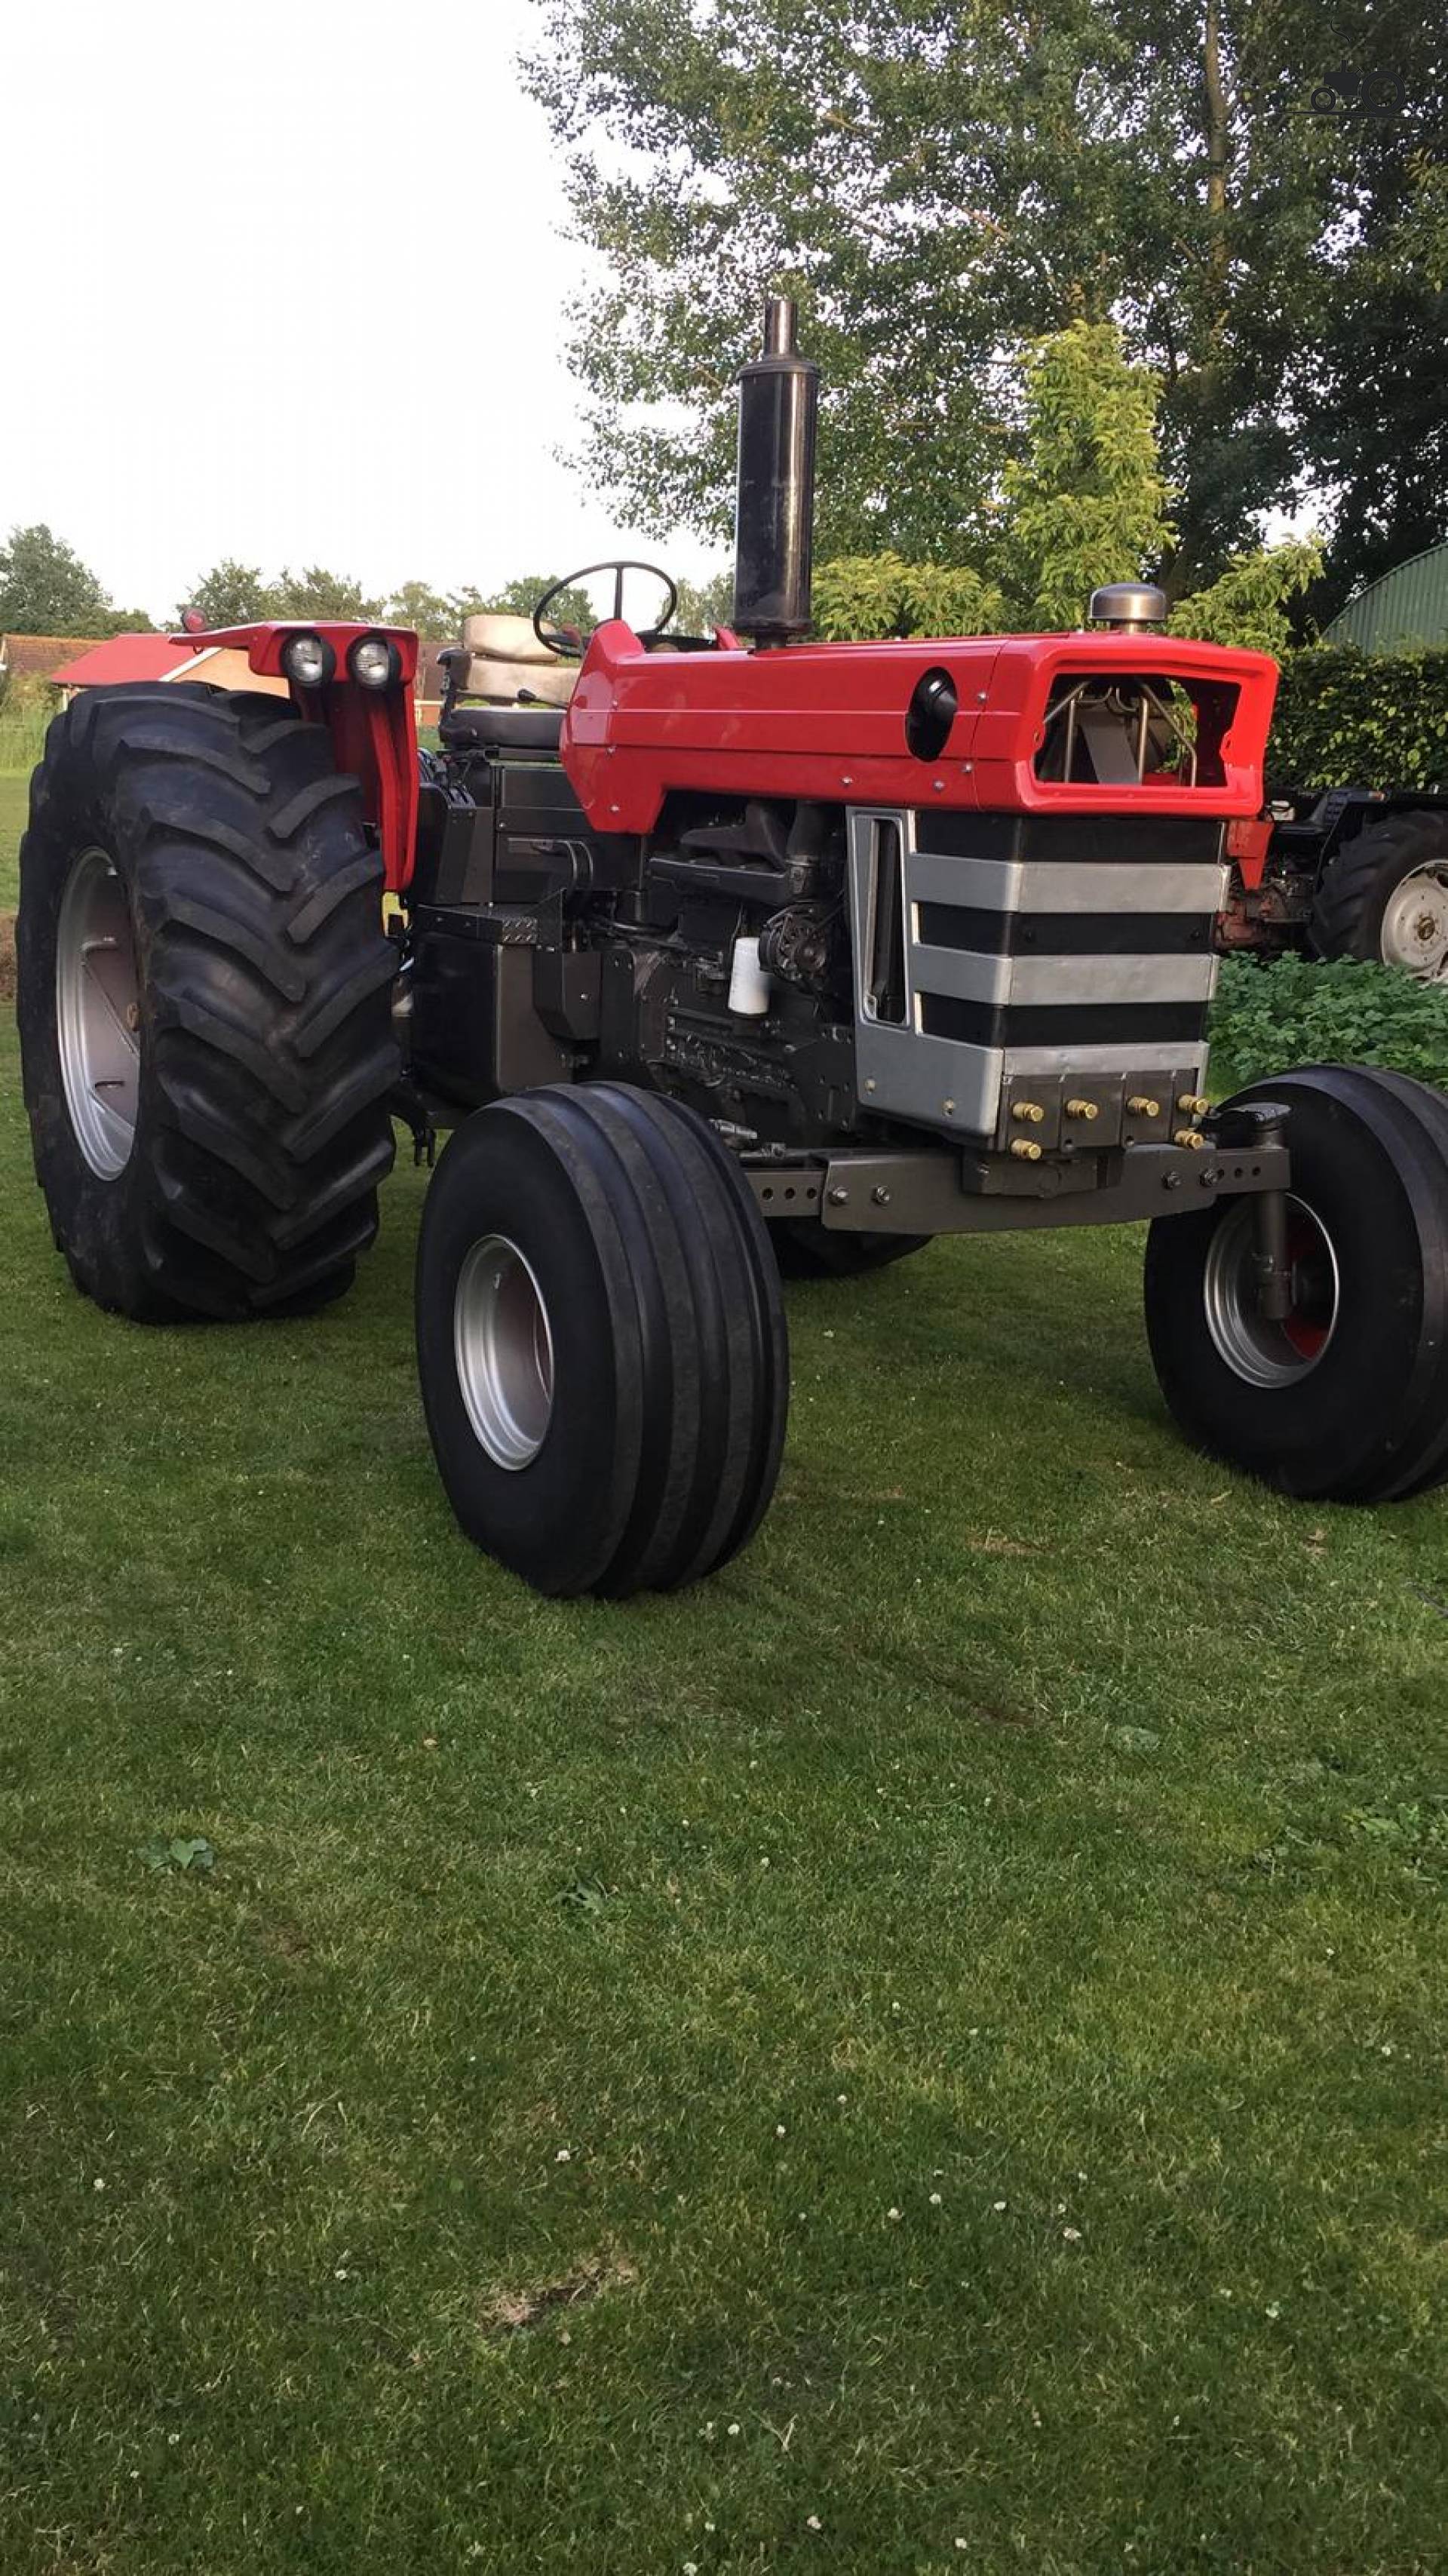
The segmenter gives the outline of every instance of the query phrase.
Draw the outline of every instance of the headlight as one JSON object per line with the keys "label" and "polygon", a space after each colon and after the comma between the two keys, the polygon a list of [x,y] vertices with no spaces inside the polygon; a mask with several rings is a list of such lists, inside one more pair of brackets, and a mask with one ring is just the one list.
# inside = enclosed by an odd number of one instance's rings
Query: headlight
{"label": "headlight", "polygon": [[321,637],[310,633],[300,633],[289,638],[282,648],[281,663],[286,676],[298,686],[310,689],[326,685],[335,675],[336,657],[332,646]]}
{"label": "headlight", "polygon": [[348,668],[354,680],[371,689],[381,689],[394,684],[400,679],[401,665],[397,648],[386,638],[379,635],[365,635],[353,644],[348,653]]}

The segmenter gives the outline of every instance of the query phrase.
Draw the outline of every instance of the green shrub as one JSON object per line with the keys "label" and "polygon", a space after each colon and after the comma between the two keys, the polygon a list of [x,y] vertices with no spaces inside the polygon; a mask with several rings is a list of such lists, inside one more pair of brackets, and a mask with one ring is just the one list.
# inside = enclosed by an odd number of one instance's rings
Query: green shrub
{"label": "green shrub", "polygon": [[1300,1064],[1338,1062],[1380,1065],[1448,1088],[1448,986],[1420,984],[1395,969],[1349,960],[1322,962],[1288,956],[1268,965],[1242,958],[1224,960],[1211,1023],[1211,1080],[1214,1091],[1222,1095]]}
{"label": "green shrub", "polygon": [[1286,656],[1266,763],[1269,789],[1355,784],[1385,789],[1448,784],[1448,648],[1369,656],[1350,648],[1320,646]]}

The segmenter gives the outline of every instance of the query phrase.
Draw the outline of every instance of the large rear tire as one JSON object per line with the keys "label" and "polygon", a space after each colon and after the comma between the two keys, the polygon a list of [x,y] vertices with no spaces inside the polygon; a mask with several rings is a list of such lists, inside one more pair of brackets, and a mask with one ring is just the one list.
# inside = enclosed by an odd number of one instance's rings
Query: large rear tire
{"label": "large rear tire", "polygon": [[1423,982],[1448,981],[1448,811],[1394,814],[1358,833],[1330,862],[1319,886],[1309,931],[1310,945],[1319,957],[1370,960],[1399,968]]}
{"label": "large rear tire", "polygon": [[934,1238],[927,1236],[900,1235],[831,1229],[815,1218],[773,1220],[768,1228],[781,1274],[788,1278],[850,1278],[875,1272],[925,1248]]}
{"label": "large rear tire", "polygon": [[318,1306],[344,1291],[377,1226],[377,1188],[394,1154],[387,1098],[398,1072],[388,996],[397,958],[381,920],[382,863],[365,830],[358,782],[335,772],[328,735],[274,696],[170,686],[87,690],[51,725],[21,852],[17,1008],[35,1165],[57,1245],[84,1293],[135,1320],[227,1319]]}
{"label": "large rear tire", "polygon": [[621,1594],[686,1585],[716,1570],[747,1543],[767,1506],[778,1473],[789,1395],[783,1303],[763,1224],[746,1183],[709,1125],[683,1105],[621,1084],[544,1088],[498,1101],[471,1116],[448,1143],[424,1203],[416,1275],[417,1362],[427,1423],[441,1477],[462,1529],[482,1548],[545,1594]]}
{"label": "large rear tire", "polygon": [[1152,1224],[1145,1258],[1146,1319],[1162,1394],[1192,1443],[1296,1497],[1364,1503],[1398,1498],[1437,1482],[1448,1468],[1448,1103],[1424,1085],[1363,1068],[1325,1067],[1294,1072],[1240,1094],[1242,1101],[1280,1100],[1290,1108],[1289,1256],[1293,1270],[1293,1312],[1280,1324],[1261,1314],[1255,1267],[1252,1201],[1242,1198]]}

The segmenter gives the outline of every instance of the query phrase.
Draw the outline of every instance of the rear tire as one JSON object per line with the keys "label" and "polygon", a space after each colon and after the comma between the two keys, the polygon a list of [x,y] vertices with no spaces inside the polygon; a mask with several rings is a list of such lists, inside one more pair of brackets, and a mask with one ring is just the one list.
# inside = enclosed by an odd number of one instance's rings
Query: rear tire
{"label": "rear tire", "polygon": [[1369,960],[1393,966],[1425,982],[1448,981],[1448,813],[1426,811],[1393,815],[1361,832],[1330,861],[1318,890],[1309,932],[1310,946],[1318,957]]}
{"label": "rear tire", "polygon": [[497,1101],[471,1116],[450,1139],[424,1203],[416,1272],[417,1353],[423,1403],[436,1461],[459,1524],[475,1543],[542,1592],[558,1596],[674,1588],[711,1574],[749,1541],[768,1503],[778,1472],[789,1397],[783,1302],[763,1223],[743,1177],[709,1125],[680,1103],[619,1084],[543,1088]]}
{"label": "rear tire", "polygon": [[1290,1249],[1294,1263],[1295,1310],[1284,1326],[1263,1319],[1255,1296],[1250,1199],[1229,1200],[1190,1216],[1156,1221],[1149,1234],[1145,1276],[1146,1320],[1161,1392],[1192,1443],[1290,1494],[1309,1499],[1370,1503],[1404,1496],[1439,1480],[1448,1465],[1448,1103],[1426,1086],[1364,1068],[1324,1067],[1295,1072],[1242,1093],[1242,1101],[1277,1099],[1288,1105]]}
{"label": "rear tire", "polygon": [[394,1155],[387,1099],[398,1073],[389,1002],[397,952],[382,930],[382,861],[367,837],[357,781],[334,772],[329,736],[275,696],[175,686],[88,690],[51,724],[21,851],[17,1012],[35,1165],[55,1238],[77,1285],[101,1305],[144,1323],[310,1310],[342,1293],[377,1226],[377,1188]]}
{"label": "rear tire", "polygon": [[774,1220],[768,1230],[782,1276],[791,1278],[854,1277],[874,1272],[925,1248],[934,1238],[829,1229],[816,1218]]}

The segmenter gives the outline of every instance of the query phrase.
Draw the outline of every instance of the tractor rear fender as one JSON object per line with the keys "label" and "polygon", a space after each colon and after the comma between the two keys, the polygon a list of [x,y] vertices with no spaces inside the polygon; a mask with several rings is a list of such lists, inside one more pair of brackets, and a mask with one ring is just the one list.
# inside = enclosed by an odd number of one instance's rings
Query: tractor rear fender
{"label": "tractor rear fender", "polygon": [[[414,691],[419,645],[413,631],[352,621],[270,621],[224,629],[190,631],[174,639],[201,651],[214,647],[245,651],[252,671],[260,677],[286,680],[292,701],[306,720],[325,724],[331,736],[337,770],[360,780],[367,821],[376,828],[384,862],[386,891],[400,895],[408,885],[413,869],[419,792],[418,751]],[[286,647],[297,637],[316,638],[329,653],[331,675],[320,686],[303,686],[290,675],[285,659]],[[367,686],[351,675],[354,647],[376,638],[391,648],[392,665],[385,685]]]}

